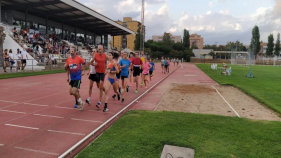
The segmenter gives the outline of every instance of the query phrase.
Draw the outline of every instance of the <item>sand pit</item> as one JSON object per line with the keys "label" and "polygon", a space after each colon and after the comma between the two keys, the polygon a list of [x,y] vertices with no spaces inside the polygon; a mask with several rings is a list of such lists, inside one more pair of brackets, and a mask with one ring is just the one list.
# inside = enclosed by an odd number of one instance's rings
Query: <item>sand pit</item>
{"label": "sand pit", "polygon": [[[158,104],[155,108],[155,110],[160,111],[170,111],[187,112],[194,113],[211,114],[227,116],[231,116],[235,117],[237,115],[230,107],[221,97],[212,86],[191,85],[177,84],[172,84],[168,89]],[[233,108],[238,114],[242,117],[253,119],[264,120],[277,121],[281,121],[281,118],[279,117],[273,112],[260,104],[255,100],[234,87],[228,86],[215,86],[215,87]]]}

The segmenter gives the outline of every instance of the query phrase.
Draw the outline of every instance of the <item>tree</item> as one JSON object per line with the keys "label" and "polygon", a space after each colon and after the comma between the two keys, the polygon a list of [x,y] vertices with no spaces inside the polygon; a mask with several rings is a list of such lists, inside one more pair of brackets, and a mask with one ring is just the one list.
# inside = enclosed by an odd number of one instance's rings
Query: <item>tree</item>
{"label": "tree", "polygon": [[172,41],[169,33],[164,33],[163,39],[163,43],[166,47],[167,46],[171,48],[173,43]]}
{"label": "tree", "polygon": [[189,31],[185,29],[184,29],[183,43],[183,46],[188,49],[190,48],[190,39],[189,36],[190,38]]}
{"label": "tree", "polygon": [[268,42],[267,46],[266,55],[272,57],[273,56],[274,44],[274,39],[273,34],[270,34],[268,37]]}
{"label": "tree", "polygon": [[212,56],[213,60],[215,55],[216,55],[215,52],[212,51],[208,54],[211,56]]}
{"label": "tree", "polygon": [[173,43],[172,47],[173,49],[178,51],[182,51],[186,49],[182,44],[183,43]]}
{"label": "tree", "polygon": [[192,45],[192,48],[190,49],[199,49],[196,45]]}
{"label": "tree", "polygon": [[1,68],[4,67],[3,51],[3,45],[6,35],[5,33],[4,35],[4,27],[0,26],[0,66]]}
{"label": "tree", "polygon": [[134,44],[135,44],[134,49],[135,50],[140,50],[140,45],[141,39],[140,39],[142,35],[140,33],[140,28],[138,28],[137,33],[135,37]]}
{"label": "tree", "polygon": [[274,54],[278,57],[280,54],[280,49],[281,51],[280,44],[280,32],[279,34],[278,32],[277,39],[275,46],[275,50]]}
{"label": "tree", "polygon": [[252,31],[252,37],[250,47],[251,50],[254,50],[254,55],[257,55],[260,51],[261,48],[260,43],[260,35],[259,28],[258,26],[254,26],[253,30]]}

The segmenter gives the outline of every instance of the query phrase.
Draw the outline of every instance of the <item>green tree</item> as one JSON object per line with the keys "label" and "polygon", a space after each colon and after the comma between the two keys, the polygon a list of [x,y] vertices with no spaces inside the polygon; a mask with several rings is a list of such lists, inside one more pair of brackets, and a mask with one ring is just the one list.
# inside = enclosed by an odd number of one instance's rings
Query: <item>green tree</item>
{"label": "green tree", "polygon": [[166,47],[167,46],[171,48],[173,43],[171,39],[170,34],[166,33],[164,33],[163,39],[163,43]]}
{"label": "green tree", "polygon": [[215,55],[216,55],[214,51],[212,51],[208,54],[211,56],[212,56],[213,60]]}
{"label": "green tree", "polygon": [[178,51],[182,51],[186,49],[183,45],[182,43],[173,43],[172,47],[173,49]]}
{"label": "green tree", "polygon": [[280,49],[281,51],[280,44],[280,32],[279,34],[278,32],[277,39],[275,46],[275,50],[274,54],[278,57],[280,54]]}
{"label": "green tree", "polygon": [[196,45],[192,45],[191,49],[199,49]]}
{"label": "green tree", "polygon": [[185,29],[184,30],[183,42],[183,46],[188,49],[190,48],[190,38],[189,31]]}
{"label": "green tree", "polygon": [[266,55],[272,57],[273,56],[274,44],[274,39],[273,34],[270,34],[268,37],[268,42],[267,46]]}
{"label": "green tree", "polygon": [[255,49],[254,50],[254,55],[257,55],[260,51],[261,48],[260,43],[260,35],[259,28],[258,26],[254,26],[253,30],[252,31],[252,37],[250,47],[251,50]]}
{"label": "green tree", "polygon": [[140,28],[138,28],[137,33],[135,37],[134,44],[135,44],[134,49],[135,50],[139,50],[140,48],[141,37],[142,35],[140,33]]}

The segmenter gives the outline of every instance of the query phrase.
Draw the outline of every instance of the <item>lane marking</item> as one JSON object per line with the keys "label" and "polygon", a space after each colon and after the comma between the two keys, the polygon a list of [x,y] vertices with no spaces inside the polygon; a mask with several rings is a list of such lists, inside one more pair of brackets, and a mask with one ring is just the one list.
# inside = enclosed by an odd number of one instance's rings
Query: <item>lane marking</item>
{"label": "lane marking", "polygon": [[74,118],[71,118],[72,120],[79,121],[91,122],[96,123],[104,123],[100,121],[87,120]]}
{"label": "lane marking", "polygon": [[[87,111],[100,113],[105,113],[102,111],[90,110],[84,110]],[[113,112],[105,112],[107,113],[116,114]]]}
{"label": "lane marking", "polygon": [[73,108],[64,107],[54,106],[56,108],[60,108],[73,110],[77,110],[79,109]]}
{"label": "lane marking", "polygon": [[63,131],[49,130],[47,131],[51,132],[62,133],[68,134],[79,135],[83,135],[84,136],[86,134],[79,133],[67,132]]}
{"label": "lane marking", "polygon": [[18,104],[20,102],[8,101],[4,100],[0,100],[0,102],[5,102],[14,103]]}
{"label": "lane marking", "polygon": [[54,96],[62,93],[66,93],[66,91],[62,91],[64,92],[61,92],[50,95],[42,97],[41,97],[34,99],[26,101],[26,102],[35,101],[33,100],[38,100],[52,96]]}
{"label": "lane marking", "polygon": [[216,90],[216,91],[221,97],[228,105],[235,113],[240,119],[240,116],[236,111],[228,102],[221,94],[213,85],[212,88]]}
{"label": "lane marking", "polygon": [[31,105],[38,106],[42,106],[46,107],[50,105],[44,105],[36,104],[28,103],[24,103],[22,104]]}
{"label": "lane marking", "polygon": [[45,117],[59,118],[65,118],[63,117],[55,116],[49,115],[35,114],[32,115]]}
{"label": "lane marking", "polygon": [[145,95],[152,89],[160,83],[167,78],[172,74],[178,69],[180,68],[178,67],[166,76],[156,83],[151,87],[144,92],[131,102],[117,113],[101,125],[89,134],[85,136],[85,137],[70,148],[58,157],[61,158],[63,158],[69,154],[80,145],[89,138],[102,128],[105,126],[111,121],[115,118],[121,113],[131,106],[133,104],[143,96]]}
{"label": "lane marking", "polygon": [[0,146],[4,146],[4,144],[0,144]]}
{"label": "lane marking", "polygon": [[45,151],[37,150],[25,148],[19,147],[15,146],[17,147],[14,147],[14,148],[23,150],[35,152],[40,153],[51,155],[60,155],[57,153],[47,152]]}
{"label": "lane marking", "polygon": [[183,75],[186,77],[196,77],[198,75]]}
{"label": "lane marking", "polygon": [[15,113],[26,114],[28,114],[24,112],[12,111],[8,110],[4,110],[0,109],[0,111],[6,112]]}
{"label": "lane marking", "polygon": [[11,124],[4,124],[7,126],[11,126],[15,127],[24,128],[30,129],[39,130],[39,128],[30,127],[17,125]]}

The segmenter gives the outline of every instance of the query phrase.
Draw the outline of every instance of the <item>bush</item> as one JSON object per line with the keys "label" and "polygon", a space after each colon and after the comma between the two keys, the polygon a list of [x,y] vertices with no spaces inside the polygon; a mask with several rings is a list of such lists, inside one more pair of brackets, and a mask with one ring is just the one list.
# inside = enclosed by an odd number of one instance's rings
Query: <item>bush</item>
{"label": "bush", "polygon": [[190,55],[187,55],[186,57],[186,61],[189,62],[190,62]]}

